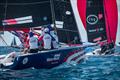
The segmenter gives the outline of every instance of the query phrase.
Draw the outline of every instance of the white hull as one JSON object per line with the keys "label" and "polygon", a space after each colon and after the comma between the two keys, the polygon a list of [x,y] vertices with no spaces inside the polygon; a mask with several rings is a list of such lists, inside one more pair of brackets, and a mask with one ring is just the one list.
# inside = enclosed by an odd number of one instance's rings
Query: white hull
{"label": "white hull", "polygon": [[7,55],[0,55],[0,64],[2,61],[6,56]]}

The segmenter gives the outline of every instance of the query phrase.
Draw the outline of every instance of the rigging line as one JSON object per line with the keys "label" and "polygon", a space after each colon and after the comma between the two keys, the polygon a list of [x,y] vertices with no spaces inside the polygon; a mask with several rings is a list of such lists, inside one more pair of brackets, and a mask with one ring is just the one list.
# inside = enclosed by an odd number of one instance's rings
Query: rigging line
{"label": "rigging line", "polygon": [[65,29],[58,29],[64,31],[75,32],[79,32],[77,31]]}
{"label": "rigging line", "polygon": [[[69,1],[61,0],[61,1],[61,2],[70,3]],[[56,0],[56,1],[60,1],[60,0]]]}
{"label": "rigging line", "polygon": [[60,8],[61,6],[59,5],[62,5],[61,1],[55,1],[57,2],[55,6],[57,7],[55,8]]}
{"label": "rigging line", "polygon": [[56,8],[61,6],[59,5],[66,3],[66,4],[69,3],[70,5],[70,2],[66,1],[55,1],[57,2],[56,6]]}
{"label": "rigging line", "polygon": [[[41,4],[51,2],[49,1],[44,1],[42,2],[38,2],[26,3],[6,3],[9,5],[30,5]],[[0,3],[0,5],[5,5],[5,3]]]}

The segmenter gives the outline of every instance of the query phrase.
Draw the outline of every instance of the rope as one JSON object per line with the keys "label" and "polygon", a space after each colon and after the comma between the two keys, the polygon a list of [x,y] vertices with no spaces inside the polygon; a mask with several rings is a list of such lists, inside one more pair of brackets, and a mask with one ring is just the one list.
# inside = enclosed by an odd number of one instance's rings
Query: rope
{"label": "rope", "polygon": [[64,31],[75,32],[79,32],[77,31],[65,29],[58,29]]}

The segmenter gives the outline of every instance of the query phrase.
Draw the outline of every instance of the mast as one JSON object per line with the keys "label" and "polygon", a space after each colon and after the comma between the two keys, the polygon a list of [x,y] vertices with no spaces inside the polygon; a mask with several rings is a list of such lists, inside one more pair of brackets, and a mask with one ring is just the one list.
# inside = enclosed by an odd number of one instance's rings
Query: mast
{"label": "mast", "polygon": [[[6,0],[5,4],[5,8],[4,19],[5,21],[7,14],[5,13],[7,13],[8,1]],[[5,25],[3,25],[3,31],[5,31]]]}
{"label": "mast", "polygon": [[52,21],[54,25],[54,27],[57,33],[57,31],[56,24],[55,19],[56,21],[55,16],[54,4],[53,0],[50,0],[51,11],[52,17]]}

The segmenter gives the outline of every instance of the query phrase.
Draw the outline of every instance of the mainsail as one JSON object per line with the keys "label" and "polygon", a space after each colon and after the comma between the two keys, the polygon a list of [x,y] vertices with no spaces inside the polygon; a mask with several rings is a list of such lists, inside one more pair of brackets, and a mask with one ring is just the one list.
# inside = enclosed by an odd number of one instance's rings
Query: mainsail
{"label": "mainsail", "polygon": [[86,5],[86,28],[88,37],[88,41],[90,42],[94,42],[106,40],[107,38],[105,24],[105,17],[104,13],[103,0],[87,0]]}
{"label": "mainsail", "polygon": [[117,32],[118,26],[118,9],[116,0],[111,0],[107,1],[109,0],[104,0],[105,13],[106,17],[105,16],[106,20],[106,24],[107,34],[108,40],[107,38],[108,42],[112,42],[110,41],[113,40],[115,44]]}
{"label": "mainsail", "polygon": [[63,22],[62,28],[58,28],[57,26],[57,33],[59,37],[59,41],[61,42],[70,43],[72,43],[76,37],[76,40],[78,37],[78,44],[80,42],[80,38],[77,26],[75,20],[73,12],[70,1],[68,0],[63,0],[65,1],[61,0],[53,0],[54,4],[53,2],[54,6],[55,18],[56,21]]}
{"label": "mainsail", "polygon": [[0,3],[0,10],[1,8],[0,17],[0,30],[12,31],[16,31],[21,30],[25,32],[28,32],[29,30],[29,28],[34,27],[44,26],[50,24],[54,24],[56,22],[61,22],[63,23],[62,28],[60,28],[56,27],[57,33],[59,37],[59,41],[62,42],[68,43],[72,43],[74,39],[78,39],[78,43],[80,40],[77,27],[76,24],[73,14],[70,2],[69,0],[36,0],[31,0],[27,1],[23,0],[18,1],[14,0],[1,0]]}
{"label": "mainsail", "polygon": [[0,10],[1,8],[0,15],[0,30],[16,30],[20,29],[18,30],[23,29],[21,30],[32,27],[37,27],[43,25],[51,24],[52,22],[52,16],[51,11],[50,0],[31,0],[27,1],[23,0],[18,1],[14,0],[0,0]]}
{"label": "mainsail", "polygon": [[[117,18],[118,20],[118,13],[117,9],[116,0],[71,0],[72,7],[75,7],[76,8],[76,12],[73,8],[74,12],[74,14],[78,14],[74,16],[76,16],[76,20],[79,20],[78,22],[81,22],[82,20],[83,25],[79,26],[79,28],[84,28],[84,32],[82,32],[81,36],[85,31],[85,35],[87,32],[87,38],[89,42],[105,41],[106,39],[109,43],[110,42],[114,41],[115,43],[116,38],[117,26],[118,22]],[[78,18],[79,15],[79,19]]]}
{"label": "mainsail", "polygon": [[[14,32],[21,31],[25,33],[26,32],[28,33],[31,27],[38,27],[44,25],[52,24],[52,16],[51,9],[50,0],[32,0],[26,1],[22,0],[18,1],[14,0],[0,0],[0,31],[8,31],[12,32],[12,31]],[[16,35],[20,40],[22,44],[21,36],[19,36],[15,34],[13,35]]]}

